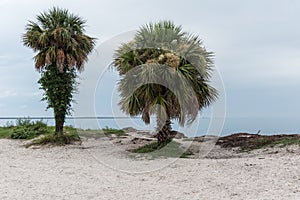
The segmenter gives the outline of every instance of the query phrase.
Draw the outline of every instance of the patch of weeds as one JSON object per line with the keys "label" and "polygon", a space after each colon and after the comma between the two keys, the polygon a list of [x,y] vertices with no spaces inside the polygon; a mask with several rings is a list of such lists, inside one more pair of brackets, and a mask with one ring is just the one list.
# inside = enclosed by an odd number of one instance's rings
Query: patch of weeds
{"label": "patch of weeds", "polygon": [[252,139],[252,142],[250,139],[250,142],[248,144],[244,145],[241,146],[241,151],[250,151],[256,149],[261,149],[272,145],[273,143],[273,141],[267,138],[259,138],[255,139]]}
{"label": "patch of weeds", "polygon": [[151,153],[157,150],[158,150],[158,144],[157,142],[154,142],[147,144],[143,146],[133,150],[134,153]]}
{"label": "patch of weeds", "polygon": [[272,148],[276,146],[278,146],[281,148],[282,148],[289,145],[299,144],[300,146],[300,138],[288,137],[282,137],[284,138],[272,139],[264,138],[260,138],[256,140],[253,141],[253,145],[245,146],[246,147],[241,147],[241,150],[246,151],[250,151],[256,149],[261,149],[270,147]]}
{"label": "patch of weeds", "polygon": [[183,154],[179,157],[182,158],[190,158],[190,156],[194,155],[194,153],[190,151],[185,151],[187,152],[183,152]]}
{"label": "patch of weeds", "polygon": [[174,141],[170,141],[170,142],[162,146],[159,146],[157,142],[150,143],[136,149],[132,151],[133,153],[148,154],[149,157],[149,154],[152,158],[165,157],[173,157],[188,158],[188,157],[193,154],[190,152],[186,152],[181,148],[180,143]]}
{"label": "patch of weeds", "polygon": [[235,134],[219,138],[216,144],[222,146],[220,147],[228,148],[232,148],[239,147],[240,151],[244,151],[245,152],[250,151],[255,149],[259,149],[278,146],[280,147],[284,147],[288,145],[299,144],[300,146],[300,135],[298,134],[291,134],[285,135],[287,134],[275,135],[262,135],[254,134],[242,133],[239,133]]}
{"label": "patch of weeds", "polygon": [[0,127],[0,138],[6,139],[10,138],[11,135],[13,130],[12,129],[11,127]]}
{"label": "patch of weeds", "polygon": [[106,127],[102,129],[103,133],[107,136],[116,135],[118,137],[125,136],[127,135],[124,130],[110,128],[106,126]]}
{"label": "patch of weeds", "polygon": [[70,125],[68,126],[64,126],[64,129],[66,132],[75,131],[77,132],[77,129]]}
{"label": "patch of weeds", "polygon": [[299,145],[300,147],[300,138],[284,138],[284,139],[274,142],[274,145],[279,145],[279,147],[284,147],[290,145]]}
{"label": "patch of weeds", "polygon": [[45,145],[50,144],[56,146],[61,146],[69,144],[72,144],[76,142],[81,142],[81,140],[79,136],[76,132],[71,132],[73,133],[68,133],[61,135],[55,135],[51,134],[45,135],[34,140],[30,143],[26,145],[27,148],[31,146],[38,145]]}
{"label": "patch of weeds", "polygon": [[104,130],[96,130],[89,129],[85,130],[78,130],[78,134],[83,137],[88,138],[92,138],[97,139],[105,137],[105,135],[103,131]]}

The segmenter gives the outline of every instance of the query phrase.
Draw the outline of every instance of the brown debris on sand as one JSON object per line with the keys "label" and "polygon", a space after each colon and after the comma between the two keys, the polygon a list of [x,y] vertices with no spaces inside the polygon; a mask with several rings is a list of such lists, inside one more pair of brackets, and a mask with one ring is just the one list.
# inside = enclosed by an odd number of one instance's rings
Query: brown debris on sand
{"label": "brown debris on sand", "polygon": [[217,142],[216,144],[219,145],[224,148],[231,148],[238,147],[242,150],[249,150],[258,149],[267,146],[273,146],[278,144],[285,145],[292,144],[298,142],[300,143],[300,134],[291,134],[269,135],[261,135],[257,134],[241,133],[237,133],[228,136],[220,137]]}
{"label": "brown debris on sand", "polygon": [[[213,135],[206,135],[189,138],[182,133],[176,131],[172,131],[172,136],[176,142],[180,143],[181,147],[188,152],[192,152],[193,156],[191,154],[190,158],[197,158],[205,156],[206,158],[210,157],[215,158],[224,158],[241,157],[246,156],[241,154],[241,152],[248,152],[255,150],[260,150],[269,149],[268,152],[269,154],[274,149],[274,152],[281,151],[286,151],[281,147],[295,146],[292,148],[300,149],[300,134],[291,134],[269,135],[265,135],[246,133],[236,133],[231,135],[220,137]],[[147,131],[133,131],[135,132],[130,132],[123,138],[115,138],[118,140],[113,143],[122,144],[123,147],[132,150],[156,141],[155,132]],[[262,152],[255,151],[253,154],[261,154]],[[210,152],[203,153],[202,151],[206,149]]]}

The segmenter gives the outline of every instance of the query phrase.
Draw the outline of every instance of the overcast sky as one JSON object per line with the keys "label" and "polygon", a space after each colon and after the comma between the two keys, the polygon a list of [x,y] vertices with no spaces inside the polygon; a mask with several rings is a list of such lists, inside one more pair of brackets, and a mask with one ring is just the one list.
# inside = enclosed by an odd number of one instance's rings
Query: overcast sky
{"label": "overcast sky", "polygon": [[[34,54],[29,48],[22,46],[21,36],[28,20],[35,20],[36,15],[54,6],[65,8],[87,20],[86,34],[98,38],[97,43],[98,45],[121,33],[134,30],[146,23],[166,19],[174,21],[177,25],[182,25],[184,30],[199,35],[208,50],[215,52],[215,65],[223,80],[227,99],[226,109],[228,117],[272,117],[279,118],[298,117],[300,112],[300,13],[300,1],[294,0],[254,0],[250,1],[234,0],[188,0],[184,1],[168,0],[154,0],[150,1],[132,0],[112,0],[108,1],[94,0],[85,1],[81,0],[65,0],[61,1],[55,0],[48,1],[26,0],[0,0],[0,17],[1,21],[0,44],[0,116],[52,116],[51,110],[45,111],[46,104],[40,101],[42,93],[37,82],[40,75],[35,71],[32,58]],[[104,91],[112,87],[116,83],[109,80],[100,87]],[[104,115],[108,115],[110,107],[102,104],[95,107],[103,107]],[[113,72],[108,72],[108,77],[116,78]],[[82,72],[83,82],[89,78]],[[100,89],[96,94],[102,94]]]}

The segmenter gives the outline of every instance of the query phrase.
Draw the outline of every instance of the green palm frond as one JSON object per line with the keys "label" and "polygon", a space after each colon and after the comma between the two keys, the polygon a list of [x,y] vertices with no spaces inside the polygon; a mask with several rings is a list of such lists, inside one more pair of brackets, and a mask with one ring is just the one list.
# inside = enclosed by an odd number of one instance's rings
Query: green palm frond
{"label": "green palm frond", "polygon": [[[37,22],[29,21],[26,27],[26,32],[22,37],[24,45],[33,49],[37,54],[35,57],[35,65],[37,69],[41,70],[47,65],[55,63],[60,70],[61,71],[68,67],[75,67],[79,70],[82,70],[84,64],[87,60],[87,56],[93,49],[95,45],[95,39],[84,34],[85,29],[84,29],[86,21],[75,15],[69,13],[68,10],[54,7],[46,12],[40,13],[37,17]],[[45,56],[42,60],[41,56]]]}
{"label": "green palm frond", "polygon": [[[122,45],[116,50],[113,63],[121,75],[121,79],[119,83],[119,89],[121,97],[120,105],[124,112],[133,116],[142,115],[142,119],[148,124],[150,121],[150,115],[155,114],[159,116],[165,115],[172,119],[177,119],[182,126],[186,123],[192,123],[196,118],[199,111],[208,106],[217,99],[218,94],[217,90],[209,85],[209,81],[213,68],[213,52],[207,52],[198,36],[183,31],[181,26],[176,26],[172,21],[160,21],[160,22],[147,24],[141,27],[131,42]],[[161,109],[159,110],[152,109],[155,105],[159,105]]]}

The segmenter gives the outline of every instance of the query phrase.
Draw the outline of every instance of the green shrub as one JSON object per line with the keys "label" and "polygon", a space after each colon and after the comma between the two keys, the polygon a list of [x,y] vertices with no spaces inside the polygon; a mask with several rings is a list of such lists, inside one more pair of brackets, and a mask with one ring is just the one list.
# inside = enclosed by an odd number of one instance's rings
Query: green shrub
{"label": "green shrub", "polygon": [[49,133],[48,129],[47,128],[47,124],[42,121],[42,120],[33,122],[28,119],[19,119],[16,121],[16,125],[13,129],[13,133],[11,134],[11,138],[14,139],[31,139],[36,137],[40,135]]}

